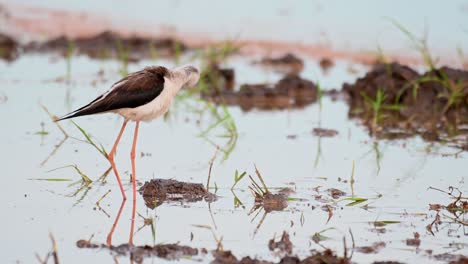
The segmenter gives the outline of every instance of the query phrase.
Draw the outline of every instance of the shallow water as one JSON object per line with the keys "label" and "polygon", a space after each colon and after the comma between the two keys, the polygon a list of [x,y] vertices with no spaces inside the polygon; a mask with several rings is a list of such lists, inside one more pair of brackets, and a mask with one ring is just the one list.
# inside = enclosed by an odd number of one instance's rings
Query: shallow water
{"label": "shallow water", "polygon": [[[135,244],[174,243],[200,248],[215,249],[217,244],[213,235],[222,240],[223,247],[233,251],[236,256],[256,256],[262,259],[274,260],[267,247],[268,240],[286,230],[290,233],[296,255],[306,256],[310,249],[323,249],[311,239],[312,235],[328,228],[323,234],[329,238],[320,244],[343,255],[343,236],[351,244],[350,229],[354,236],[356,246],[367,246],[383,240],[387,245],[377,255],[355,252],[352,260],[358,263],[370,263],[375,260],[395,260],[412,263],[437,263],[425,250],[433,250],[433,254],[445,253],[468,254],[466,227],[443,218],[444,223],[432,236],[425,228],[435,218],[435,211],[429,211],[429,204],[439,203],[445,205],[453,201],[444,193],[427,189],[431,186],[446,190],[450,186],[458,187],[464,194],[468,193],[465,152],[457,156],[441,156],[459,151],[439,144],[430,144],[418,138],[392,141],[374,141],[362,126],[347,117],[348,108],[345,102],[324,97],[321,101],[301,109],[278,111],[258,111],[242,112],[238,107],[228,107],[239,134],[234,150],[227,157],[221,152],[214,163],[211,184],[218,187],[219,200],[210,204],[203,202],[181,205],[176,203],[164,204],[153,210],[147,209],[141,196],[137,196],[137,212],[145,217],[155,217],[156,236],[154,240],[149,226],[135,234]],[[4,123],[0,139],[0,157],[5,186],[0,194],[4,215],[1,227],[2,239],[0,258],[9,263],[31,263],[35,261],[35,252],[42,256],[50,250],[49,231],[56,237],[59,257],[63,263],[112,263],[112,255],[104,250],[77,249],[76,240],[89,238],[98,243],[104,243],[121,204],[121,197],[113,174],[109,173],[106,184],[92,183],[90,190],[78,192],[80,176],[72,168],[54,169],[75,163],[91,179],[96,180],[110,167],[101,154],[85,142],[82,134],[68,121],[61,123],[70,136],[46,162],[41,166],[64,136],[38,104],[43,103],[53,114],[62,115],[93,99],[119,78],[117,61],[93,61],[85,57],[72,58],[71,84],[53,81],[65,75],[65,61],[51,59],[51,55],[27,55],[10,64],[0,63],[0,92],[7,96],[7,101],[0,104],[0,117]],[[141,125],[138,147],[137,164],[137,179],[141,183],[157,177],[204,183],[207,178],[209,162],[215,151],[212,141],[224,148],[228,139],[216,136],[225,133],[221,127],[211,131],[206,139],[199,136],[214,121],[208,110],[198,114],[193,109],[205,109],[205,104],[192,98],[178,99],[167,119]],[[235,170],[255,175],[253,163],[257,165],[269,187],[289,187],[297,191],[290,197],[303,199],[290,201],[285,211],[268,213],[259,228],[263,212],[250,214],[254,199],[248,190],[249,180],[245,177],[234,192],[246,207],[235,207],[232,187]],[[325,76],[315,61],[307,61],[302,77],[320,82],[324,89],[339,88],[344,81],[351,82],[364,73],[365,67],[357,65],[358,74],[347,73],[348,62],[339,61]],[[108,150],[112,146],[121,124],[118,117],[107,114],[80,118],[75,121]],[[235,67],[237,84],[278,80],[281,76],[250,64],[248,58],[234,57],[226,65]],[[116,159],[129,196],[131,190],[129,157],[133,126],[129,125],[121,142]],[[129,237],[132,201],[127,201],[113,240],[114,244],[126,243]],[[337,188],[357,197],[370,198],[367,202],[354,206],[345,206],[349,201],[333,203],[327,193],[327,188]],[[312,135],[311,130],[316,127],[335,129],[340,134],[331,138],[320,138]],[[406,239],[413,238],[414,231],[422,235],[420,248],[406,245]],[[385,226],[386,233],[375,232],[374,221],[400,221]],[[330,220],[328,212],[321,209],[324,204],[337,205]],[[155,61],[142,61],[129,67],[131,72]],[[29,180],[41,178],[60,178],[74,181],[60,182]],[[108,190],[112,191],[100,203],[103,210],[99,210],[95,204]],[[92,85],[100,70],[104,71],[104,80]],[[317,193],[330,200],[327,204],[314,199]],[[353,191],[350,184],[353,162],[355,166]],[[143,225],[143,219],[137,215],[136,230]],[[157,64],[174,65],[171,61],[159,60]],[[205,262],[212,258],[208,256],[195,258]],[[118,263],[126,263],[129,257],[121,257]],[[40,135],[42,122],[47,135]],[[194,262],[185,258],[180,262]]]}
{"label": "shallow water", "polygon": [[190,33],[198,33],[224,40],[225,38],[236,39],[289,41],[299,43],[320,43],[342,50],[375,51],[378,45],[385,50],[398,50],[412,53],[413,48],[405,36],[392,25],[388,18],[394,19],[419,36],[427,30],[429,45],[435,54],[440,55],[457,57],[456,46],[465,47],[468,40],[468,29],[464,23],[468,11],[468,7],[465,1],[459,0],[449,2],[415,0],[411,2],[400,0],[390,2],[362,1],[335,2],[331,1],[297,1],[285,3],[281,1],[239,1],[221,4],[217,1],[194,2],[185,0],[148,2],[143,5],[137,5],[130,1],[120,1],[117,5],[112,1],[66,1],[48,0],[32,3],[26,0],[18,0],[11,4],[49,8],[53,10],[66,10],[94,14],[110,19],[121,28],[129,28],[137,31],[143,27],[149,30],[159,30],[162,26],[175,32]]}

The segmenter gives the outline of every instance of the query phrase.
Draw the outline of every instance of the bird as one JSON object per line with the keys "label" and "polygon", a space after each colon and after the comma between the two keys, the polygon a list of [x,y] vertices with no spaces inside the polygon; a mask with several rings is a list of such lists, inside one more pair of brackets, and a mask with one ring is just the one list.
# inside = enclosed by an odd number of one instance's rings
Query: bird
{"label": "bird", "polygon": [[131,154],[133,199],[135,202],[136,196],[135,153],[140,121],[148,122],[158,118],[165,114],[169,109],[175,96],[179,90],[196,86],[200,77],[200,73],[196,67],[189,65],[186,65],[170,69],[163,66],[148,66],[141,70],[132,73],[113,84],[108,91],[100,95],[94,100],[82,107],[55,120],[60,121],[72,118],[83,116],[110,112],[118,114],[124,118],[120,131],[112,148],[108,155],[109,160],[121,191],[123,200],[127,200],[114,160],[116,150],[123,133],[129,121],[135,122],[135,128]]}

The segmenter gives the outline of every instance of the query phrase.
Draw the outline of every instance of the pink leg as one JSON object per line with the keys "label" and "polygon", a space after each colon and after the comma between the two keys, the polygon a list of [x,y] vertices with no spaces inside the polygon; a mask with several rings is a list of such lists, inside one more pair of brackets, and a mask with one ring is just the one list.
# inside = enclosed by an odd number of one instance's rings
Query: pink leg
{"label": "pink leg", "polygon": [[132,203],[132,213],[131,224],[129,240],[129,244],[132,245],[133,245],[133,240],[134,228],[135,222],[136,206],[136,200],[134,199]]}
{"label": "pink leg", "polygon": [[116,175],[117,180],[122,194],[123,200],[126,200],[126,197],[121,180],[116,167],[114,160],[115,153],[117,149],[117,147],[123,133],[128,121],[126,120],[125,120],[122,126],[114,145],[112,149],[108,155],[108,158],[110,162],[115,175]]}
{"label": "pink leg", "polygon": [[119,220],[123,209],[126,201],[125,198],[122,202],[119,210],[115,220],[109,233],[107,237],[107,244],[109,247],[112,246],[112,237]]}
{"label": "pink leg", "polygon": [[133,199],[132,217],[131,222],[131,231],[129,240],[129,244],[133,245],[133,241],[134,225],[136,210],[136,182],[135,161],[135,156],[137,139],[138,135],[139,125],[139,121],[136,121],[136,123],[134,135],[134,139],[132,148],[131,153],[132,176]]}

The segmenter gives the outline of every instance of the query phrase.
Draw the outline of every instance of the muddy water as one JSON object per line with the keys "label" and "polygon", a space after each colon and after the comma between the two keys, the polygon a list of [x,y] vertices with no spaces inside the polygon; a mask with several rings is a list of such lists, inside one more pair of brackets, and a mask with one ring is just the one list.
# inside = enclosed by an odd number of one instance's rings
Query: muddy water
{"label": "muddy water", "polygon": [[[165,203],[155,209],[147,209],[142,197],[138,196],[136,212],[147,218],[154,218],[155,236],[148,225],[134,235],[135,245],[177,243],[197,248],[215,249],[220,238],[225,249],[230,249],[238,256],[250,256],[268,260],[278,260],[269,251],[267,241],[287,230],[294,245],[294,253],[305,257],[311,249],[323,249],[311,238],[317,232],[328,238],[318,243],[343,255],[343,236],[351,248],[349,229],[353,233],[356,247],[369,246],[379,241],[387,244],[376,254],[354,253],[352,260],[358,263],[370,263],[375,260],[395,260],[412,263],[437,263],[436,259],[430,256],[442,253],[467,254],[466,228],[446,218],[432,236],[425,227],[433,221],[436,213],[429,210],[429,204],[438,203],[446,205],[453,201],[447,194],[427,189],[431,186],[446,190],[454,185],[467,194],[466,153],[455,156],[443,156],[459,151],[439,144],[430,144],[418,138],[396,141],[373,141],[363,127],[348,119],[346,103],[325,97],[321,101],[301,109],[277,111],[251,111],[246,113],[235,107],[228,108],[238,129],[238,137],[234,150],[227,156],[221,151],[212,167],[211,186],[217,186],[219,199],[214,203],[199,202],[191,204]],[[72,58],[71,83],[56,81],[66,74],[65,62],[46,56],[31,56],[27,55],[9,64],[0,61],[0,92],[7,98],[0,103],[0,117],[3,122],[0,140],[0,154],[4,183],[0,196],[3,215],[1,229],[2,237],[0,256],[7,263],[31,263],[36,261],[35,253],[43,256],[50,250],[49,231],[56,238],[59,257],[63,263],[113,263],[113,255],[105,250],[78,249],[75,244],[79,239],[91,239],[97,243],[104,243],[121,205],[121,198],[113,174],[109,174],[105,184],[93,183],[89,189],[80,189],[80,175],[72,168],[53,170],[73,163],[93,180],[97,180],[110,166],[103,156],[85,141],[83,136],[71,122],[61,123],[70,136],[54,153],[55,147],[64,136],[38,104],[43,103],[53,114],[63,114],[85,103],[104,91],[118,78],[119,63],[112,61],[96,61],[83,57]],[[178,98],[167,119],[141,125],[137,163],[137,178],[140,184],[154,178],[174,179],[205,184],[210,160],[216,150],[211,141],[227,150],[229,139],[216,136],[226,134],[222,127],[215,128],[204,138],[198,135],[216,121],[205,108],[205,103],[189,98]],[[230,190],[236,169],[255,176],[254,163],[258,166],[267,185],[273,190],[277,187],[288,187],[295,190],[285,210],[268,212],[262,222],[264,211],[250,213],[254,199],[248,188],[250,182],[246,177],[239,182],[234,192],[244,206],[235,207],[235,197]],[[344,81],[352,82],[366,71],[365,67],[357,65],[357,74],[347,73],[348,63],[340,61],[324,76],[316,61],[306,61],[303,77],[312,80],[319,80],[324,89],[339,88]],[[120,126],[120,119],[111,114],[76,119],[77,123],[89,133],[95,141],[110,149]],[[237,83],[277,82],[282,76],[252,65],[247,58],[235,57],[227,63],[236,69]],[[129,180],[132,125],[122,139],[116,160],[128,193],[132,187]],[[114,235],[113,244],[128,243],[132,202],[127,200]],[[354,196],[370,200],[354,206],[346,206],[350,201],[333,200],[328,193],[330,187],[346,192],[342,198]],[[318,127],[337,130],[339,134],[330,138],[313,136],[312,129]],[[419,247],[407,245],[407,239],[414,238],[414,232],[419,232],[421,241]],[[143,61],[129,66],[131,72],[154,61]],[[399,221],[376,229],[374,221]],[[136,216],[135,231],[144,225],[143,217]],[[212,256],[193,257],[207,263]],[[330,219],[328,209],[322,210],[323,205],[330,205],[333,214]],[[161,60],[156,63],[171,66],[174,62]],[[68,179],[72,181],[36,181],[46,179]],[[119,263],[128,263],[128,257],[119,257]],[[99,209],[96,203],[110,189],[109,194],[102,199]],[[349,184],[354,164],[354,185]],[[186,258],[180,262],[193,262]]]}

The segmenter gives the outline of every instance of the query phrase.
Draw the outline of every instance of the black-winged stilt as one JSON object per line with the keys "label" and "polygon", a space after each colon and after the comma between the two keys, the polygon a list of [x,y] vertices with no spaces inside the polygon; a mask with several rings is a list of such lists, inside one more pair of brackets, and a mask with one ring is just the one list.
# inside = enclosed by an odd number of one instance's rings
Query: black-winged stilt
{"label": "black-winged stilt", "polygon": [[161,66],[152,66],[130,74],[126,77],[117,82],[106,92],[88,104],[58,119],[57,121],[87,115],[109,112],[117,113],[124,117],[124,121],[113,147],[109,153],[108,158],[115,174],[124,200],[126,200],[126,196],[114,161],[114,157],[117,147],[128,121],[136,121],[133,143],[131,153],[132,177],[133,199],[136,200],[135,152],[139,126],[140,121],[150,121],[164,115],[168,110],[177,92],[182,88],[190,88],[196,85],[200,76],[199,72],[194,66],[182,66],[171,70]]}

